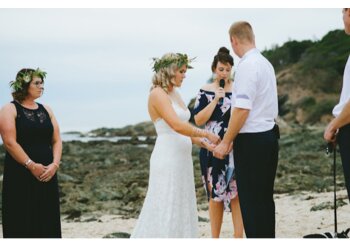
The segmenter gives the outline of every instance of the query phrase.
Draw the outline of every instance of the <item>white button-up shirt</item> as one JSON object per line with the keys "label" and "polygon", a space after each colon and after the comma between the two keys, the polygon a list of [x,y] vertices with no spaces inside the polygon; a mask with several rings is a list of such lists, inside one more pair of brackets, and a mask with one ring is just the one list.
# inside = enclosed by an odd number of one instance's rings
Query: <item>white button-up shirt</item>
{"label": "white button-up shirt", "polygon": [[336,117],[341,113],[344,107],[349,100],[350,98],[350,57],[349,55],[345,68],[344,73],[342,90],[339,103],[334,107],[333,111],[333,115]]}
{"label": "white button-up shirt", "polygon": [[278,114],[278,103],[276,78],[274,69],[270,62],[260,53],[260,51],[254,48],[245,53],[238,64],[234,81],[232,95],[232,108],[238,108],[249,109],[250,111],[249,115],[245,123],[239,133],[251,133],[264,132],[272,129],[275,124],[275,120]]}

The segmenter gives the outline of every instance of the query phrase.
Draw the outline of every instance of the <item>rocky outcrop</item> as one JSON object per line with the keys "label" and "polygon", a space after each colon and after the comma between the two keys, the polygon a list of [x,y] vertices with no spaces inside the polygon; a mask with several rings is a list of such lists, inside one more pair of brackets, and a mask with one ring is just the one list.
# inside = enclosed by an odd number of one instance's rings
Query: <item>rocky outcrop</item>
{"label": "rocky outcrop", "polygon": [[154,127],[152,122],[142,122],[135,125],[129,125],[122,128],[101,128],[93,130],[87,133],[82,135],[83,136],[96,137],[105,137],[126,136],[144,136],[151,137],[156,135]]}
{"label": "rocky outcrop", "polygon": [[[65,218],[74,221],[79,221],[83,214],[87,214],[98,211],[102,213],[119,214],[125,218],[136,217],[140,211],[147,189],[149,173],[149,160],[154,144],[146,144],[140,145],[129,142],[120,143],[107,141],[101,141],[81,142],[77,141],[69,142],[64,142],[62,162],[58,175],[60,190],[61,211]],[[292,126],[282,122],[281,132],[279,164],[275,184],[275,193],[293,193],[301,190],[322,192],[332,190],[331,159],[325,155],[325,144],[322,136],[324,127]],[[198,207],[206,206],[207,200],[202,186],[198,154],[200,150],[194,145],[193,150],[193,157]],[[0,177],[3,173],[4,149],[0,145]],[[338,188],[344,188],[344,182],[342,171],[338,171]],[[340,163],[338,166],[341,170]]]}

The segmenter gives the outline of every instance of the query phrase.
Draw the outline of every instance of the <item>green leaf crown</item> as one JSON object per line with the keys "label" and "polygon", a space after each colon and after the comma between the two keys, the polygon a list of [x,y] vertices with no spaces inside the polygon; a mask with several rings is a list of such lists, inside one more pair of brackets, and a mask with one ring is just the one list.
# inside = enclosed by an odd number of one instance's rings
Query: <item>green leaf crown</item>
{"label": "green leaf crown", "polygon": [[168,67],[173,64],[176,64],[178,68],[182,67],[185,64],[188,69],[192,69],[193,68],[190,64],[191,62],[195,60],[195,58],[191,58],[191,60],[186,54],[176,53],[176,57],[166,58],[152,58],[153,60],[153,68],[152,66],[153,71],[157,73],[160,69]]}
{"label": "green leaf crown", "polygon": [[12,85],[13,90],[16,91],[22,90],[24,84],[28,84],[32,81],[33,77],[39,77],[43,79],[45,79],[47,73],[39,68],[38,68],[34,71],[26,71],[21,73],[17,76],[15,81],[11,81],[10,84],[11,87]]}

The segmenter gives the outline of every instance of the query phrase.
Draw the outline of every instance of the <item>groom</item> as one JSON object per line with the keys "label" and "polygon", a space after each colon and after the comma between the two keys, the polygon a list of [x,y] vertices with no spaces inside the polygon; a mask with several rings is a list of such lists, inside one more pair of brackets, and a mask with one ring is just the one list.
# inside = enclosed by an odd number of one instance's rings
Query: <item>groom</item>
{"label": "groom", "polygon": [[276,79],[274,69],[270,62],[256,49],[254,34],[251,25],[247,22],[236,22],[230,28],[229,32],[231,44],[235,54],[241,58],[237,67],[232,95],[232,113],[228,128],[222,141],[214,150],[214,156],[223,159],[228,152],[231,143],[234,142],[234,160],[236,171],[237,185],[245,231],[247,238],[275,238],[275,206],[273,198],[274,182],[278,161],[278,128],[275,122],[278,112],[278,105]]}
{"label": "groom", "polygon": [[[349,200],[350,200],[350,138],[350,56],[349,56],[345,67],[343,81],[343,85],[339,103],[335,106],[333,110],[333,114],[335,117],[329,124],[325,130],[324,135],[324,139],[328,142],[335,143],[336,138],[339,145],[340,152],[343,168],[346,186]],[[343,8],[343,20],[345,32],[348,35],[350,35],[350,8]]]}

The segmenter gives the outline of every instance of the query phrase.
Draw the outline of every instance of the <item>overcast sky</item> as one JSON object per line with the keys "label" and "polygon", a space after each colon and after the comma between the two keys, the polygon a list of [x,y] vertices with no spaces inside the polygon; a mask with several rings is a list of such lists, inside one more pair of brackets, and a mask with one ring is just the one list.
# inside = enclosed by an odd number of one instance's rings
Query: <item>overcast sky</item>
{"label": "overcast sky", "polygon": [[181,52],[197,58],[193,64],[194,69],[189,71],[180,92],[187,103],[211,75],[210,66],[213,58],[220,46],[225,46],[231,50],[228,34],[228,29],[233,22],[241,20],[249,21],[252,25],[256,36],[257,49],[263,50],[276,44],[280,45],[289,40],[319,39],[332,29],[343,29],[341,9],[312,9],[0,9],[0,29],[1,33],[0,46],[0,106],[11,101],[9,82],[14,79],[17,71],[24,67],[41,68],[48,72],[44,96],[38,100],[51,106],[63,131],[74,130],[86,131],[98,127],[119,127],[143,121],[149,120],[146,105],[152,75],[151,66],[151,57],[161,57],[165,52]]}

